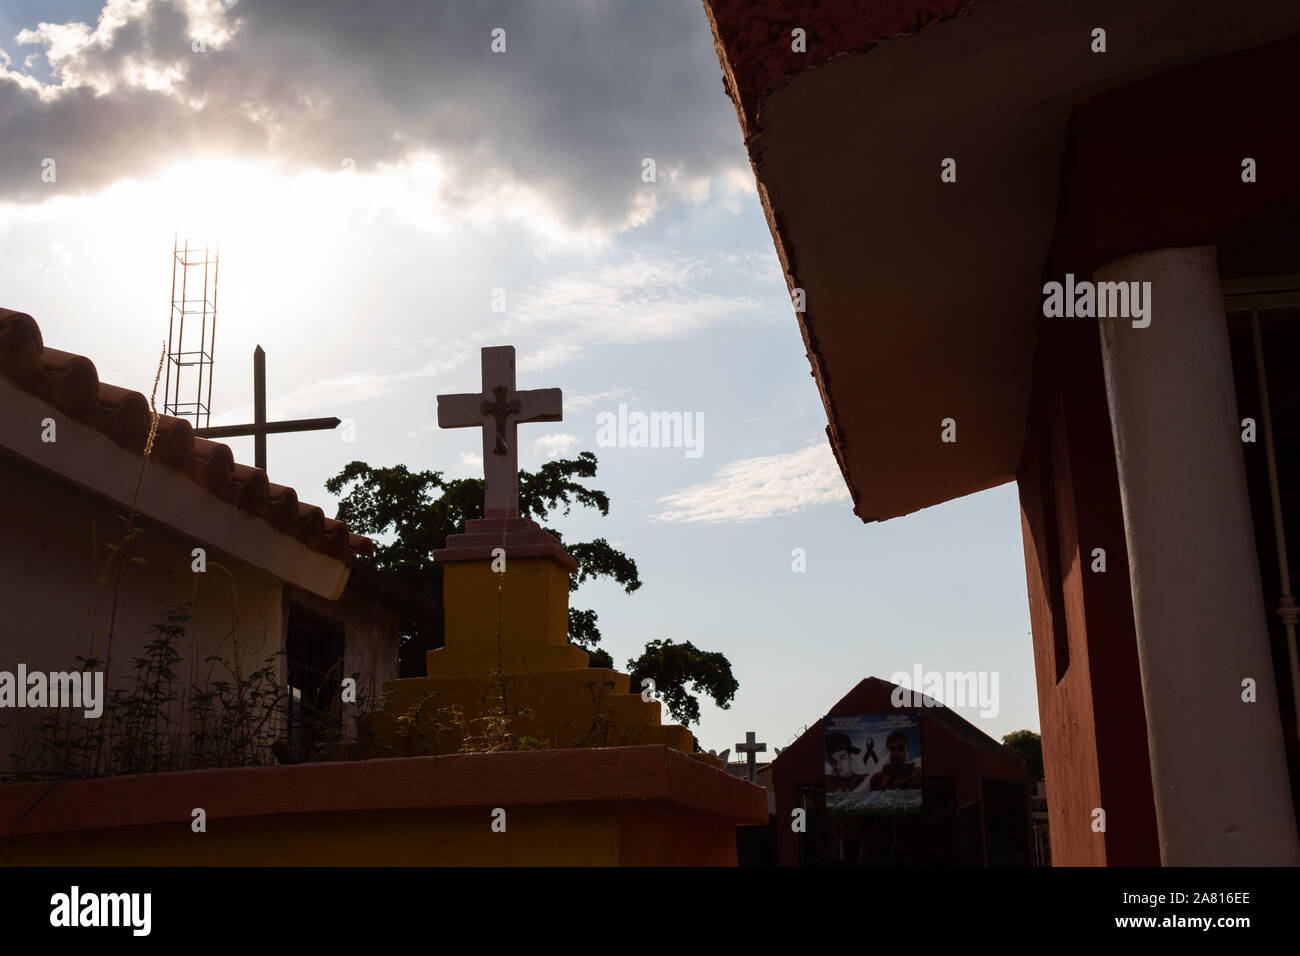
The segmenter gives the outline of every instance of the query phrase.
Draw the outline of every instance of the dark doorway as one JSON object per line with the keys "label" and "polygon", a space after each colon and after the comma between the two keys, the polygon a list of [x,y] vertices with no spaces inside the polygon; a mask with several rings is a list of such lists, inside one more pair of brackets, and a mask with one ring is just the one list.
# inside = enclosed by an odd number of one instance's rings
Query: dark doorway
{"label": "dark doorway", "polygon": [[[826,812],[824,784],[803,784],[797,788],[797,805],[806,810],[806,830],[799,838],[799,864],[809,866],[859,865],[872,866],[941,866],[982,865],[980,804],[972,803],[964,815],[957,811],[954,777],[935,776],[925,779],[922,813],[852,814]],[[1022,801],[1026,798],[1024,785],[1014,785]],[[1025,835],[1025,861],[1029,857]]]}
{"label": "dark doorway", "polygon": [[1030,861],[1028,797],[1024,783],[986,779],[982,783],[987,862],[988,866],[1028,866]]}
{"label": "dark doorway", "polygon": [[288,738],[290,746],[302,761],[316,757],[319,746],[338,739],[342,731],[341,689],[344,651],[344,630],[342,625],[307,610],[299,605],[290,603],[286,645],[288,685]]}

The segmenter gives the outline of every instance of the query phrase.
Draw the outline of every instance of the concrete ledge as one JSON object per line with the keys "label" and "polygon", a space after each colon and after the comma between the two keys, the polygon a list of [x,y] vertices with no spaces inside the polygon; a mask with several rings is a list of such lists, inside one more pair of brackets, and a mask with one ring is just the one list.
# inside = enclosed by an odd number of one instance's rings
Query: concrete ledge
{"label": "concrete ledge", "polygon": [[509,558],[549,558],[573,574],[578,568],[576,560],[565,551],[559,540],[530,519],[517,517],[496,518],[470,519],[466,521],[464,531],[447,537],[444,548],[433,551],[435,562],[443,565],[456,562],[492,560],[494,550],[501,547]]}
{"label": "concrete ledge", "polygon": [[[13,835],[0,865],[176,864],[311,865],[565,864],[622,864],[735,865],[735,826],[768,822],[766,792],[666,746],[634,747],[437,756],[144,775],[0,787],[0,833]],[[505,835],[491,831],[489,810],[504,807],[511,822]],[[207,834],[191,834],[191,812],[199,806],[207,813]]]}

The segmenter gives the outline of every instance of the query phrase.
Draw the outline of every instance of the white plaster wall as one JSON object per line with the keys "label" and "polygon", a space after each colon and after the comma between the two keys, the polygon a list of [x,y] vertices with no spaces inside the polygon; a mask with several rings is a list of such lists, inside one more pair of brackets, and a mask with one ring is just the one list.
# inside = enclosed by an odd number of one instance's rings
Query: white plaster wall
{"label": "white plaster wall", "polygon": [[[132,552],[144,563],[118,563],[104,582],[96,583],[111,553],[105,545],[123,538],[122,508],[17,460],[0,454],[0,670],[15,671],[19,661],[34,671],[77,670],[76,656],[95,650],[105,657],[111,628],[112,644],[108,675],[110,686],[130,687],[133,676],[132,661],[152,638],[150,628],[164,620],[165,610],[187,599],[195,602],[192,624],[181,646],[184,656],[175,669],[182,681],[201,676],[211,653],[251,670],[284,647],[284,583],[275,577],[209,548],[206,574],[193,573],[191,549],[204,545],[149,519],[137,518],[141,529]],[[349,674],[372,660],[381,667],[379,681],[396,675],[396,638],[390,614],[352,596],[338,603],[308,595],[318,613],[345,622]],[[15,745],[49,711],[0,709],[0,773],[12,770]],[[284,657],[278,659],[279,680],[284,683]],[[113,607],[116,569],[122,569]]]}

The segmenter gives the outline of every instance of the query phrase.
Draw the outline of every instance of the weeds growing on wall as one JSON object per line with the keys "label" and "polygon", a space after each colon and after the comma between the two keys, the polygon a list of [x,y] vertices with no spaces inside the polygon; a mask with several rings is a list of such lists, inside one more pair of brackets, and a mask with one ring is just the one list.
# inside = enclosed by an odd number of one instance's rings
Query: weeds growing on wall
{"label": "weeds growing on wall", "polygon": [[[234,663],[215,653],[204,658],[196,680],[177,674],[192,621],[193,606],[187,601],[167,611],[163,621],[151,628],[151,639],[131,662],[132,674],[127,686],[108,689],[102,717],[91,721],[76,711],[56,709],[38,723],[13,757],[17,779],[63,779],[201,769],[257,766],[275,763],[272,746],[286,734],[287,692],[279,678],[281,650],[265,657],[258,667],[245,674],[235,642]],[[341,701],[333,718],[322,722],[333,730],[323,735],[306,759],[336,759],[346,736]],[[359,689],[356,707],[363,711],[369,707],[359,675],[354,675]],[[77,658],[82,671],[95,670],[99,659]]]}
{"label": "weeds growing on wall", "polygon": [[[279,683],[275,655],[268,657],[260,668],[246,675],[216,654],[206,659],[207,669],[202,682],[190,682],[176,673],[193,610],[185,602],[166,612],[164,621],[152,627],[150,640],[130,663],[132,672],[128,686],[107,689],[103,717],[90,721],[74,711],[53,710],[12,757],[19,775],[26,779],[55,779],[254,765],[270,761],[270,746],[282,728],[284,695]],[[98,658],[77,658],[84,671],[98,667]]]}

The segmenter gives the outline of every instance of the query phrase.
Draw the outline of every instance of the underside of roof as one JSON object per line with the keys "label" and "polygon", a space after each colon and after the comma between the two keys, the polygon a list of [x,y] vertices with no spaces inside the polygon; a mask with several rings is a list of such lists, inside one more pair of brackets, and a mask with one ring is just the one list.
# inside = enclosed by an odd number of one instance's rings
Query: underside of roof
{"label": "underside of roof", "polygon": [[[902,0],[898,4],[814,3],[810,0],[705,0],[728,93],[734,102],[772,234],[792,292],[803,290],[804,310],[796,314],[828,417],[828,436],[854,500],[854,511],[865,521],[888,519],[1012,480],[1022,452],[1044,277],[1055,234],[1068,129],[1075,104],[1181,66],[1264,44],[1300,30],[1300,6],[1292,0],[1261,0],[1246,7],[1236,0],[1095,0]],[[944,160],[953,160],[954,182],[941,179]],[[794,49],[797,29],[805,32],[806,53]],[[1105,30],[1105,52],[1095,52],[1097,29]],[[1126,138],[1114,150],[1142,149]]]}

